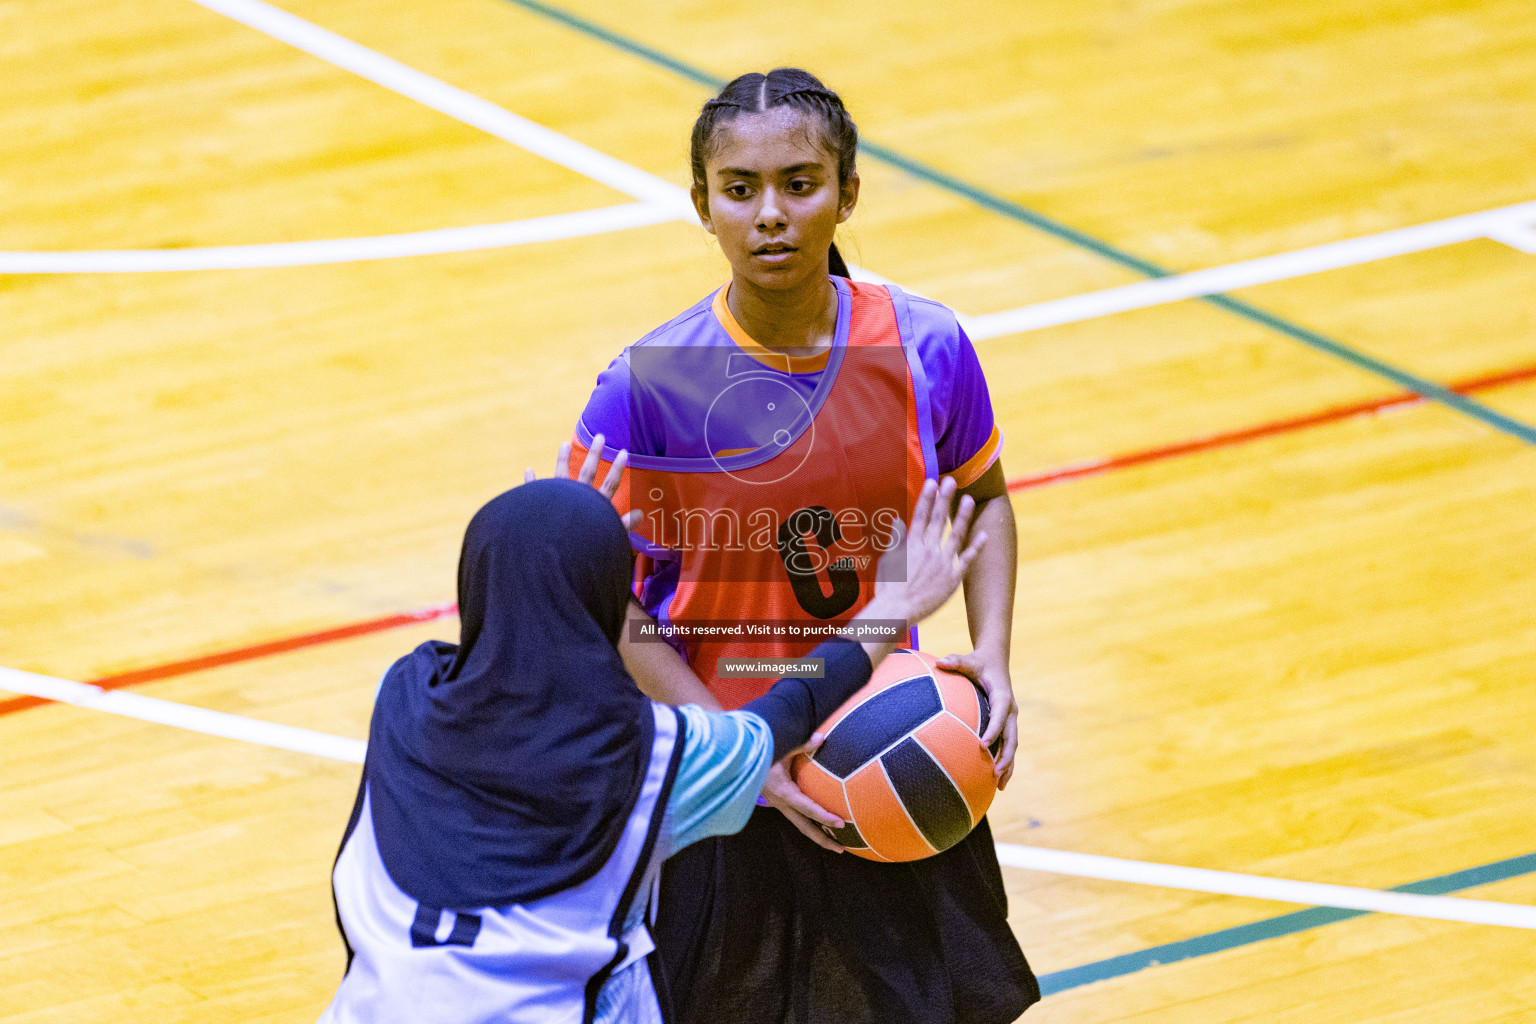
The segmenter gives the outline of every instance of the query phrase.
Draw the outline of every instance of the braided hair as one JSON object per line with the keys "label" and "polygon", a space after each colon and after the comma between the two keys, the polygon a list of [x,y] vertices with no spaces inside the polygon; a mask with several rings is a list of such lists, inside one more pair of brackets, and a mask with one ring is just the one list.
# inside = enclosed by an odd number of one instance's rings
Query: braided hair
{"label": "braided hair", "polygon": [[[726,85],[717,97],[705,103],[692,129],[690,158],[693,187],[701,194],[707,194],[706,162],[716,147],[719,133],[727,123],[743,113],[761,113],[780,106],[787,106],[805,112],[815,126],[817,144],[836,157],[839,189],[845,187],[854,173],[858,141],[857,129],[840,97],[814,76],[802,69],[781,67],[764,74],[754,72],[740,76]],[[829,254],[829,271],[834,275],[849,277],[848,267],[833,242]]]}

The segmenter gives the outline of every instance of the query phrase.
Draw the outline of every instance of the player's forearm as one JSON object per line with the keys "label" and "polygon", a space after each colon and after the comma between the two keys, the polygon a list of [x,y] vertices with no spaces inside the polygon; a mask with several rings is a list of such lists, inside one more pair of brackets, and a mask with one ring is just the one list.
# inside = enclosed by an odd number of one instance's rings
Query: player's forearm
{"label": "player's forearm", "polygon": [[865,640],[860,643],[872,666],[876,667],[908,636],[908,628],[916,623],[911,621],[909,609],[897,596],[889,593],[878,594],[849,624],[857,633],[857,627],[863,623],[902,623],[906,624],[898,631],[898,637],[886,640]]}
{"label": "player's forearm", "polygon": [[747,703],[743,709],[756,713],[768,722],[773,732],[775,761],[808,741],[814,729],[831,716],[835,710],[869,680],[873,666],[867,654],[868,645],[851,643],[841,638],[819,644],[808,657],[824,659],[824,676],[819,678],[786,677],[775,683],[765,695]]}
{"label": "player's forearm", "polygon": [[[824,675],[822,679],[787,678],[779,680],[765,695],[745,705],[745,709],[753,711],[769,722],[774,734],[775,760],[809,740],[813,730],[868,681],[875,667],[897,647],[897,639],[853,642],[838,638],[819,645],[807,657],[824,659]],[[910,623],[911,612],[899,592],[887,591],[877,597],[850,622],[855,631],[860,624],[876,621]],[[905,627],[898,632],[906,635]]]}
{"label": "player's forearm", "polygon": [[998,654],[1005,664],[1010,653],[1014,599],[1017,569],[1017,533],[1010,497],[1003,493],[988,500],[979,508],[972,529],[986,531],[987,542],[971,565],[963,583],[968,624],[974,650]]}
{"label": "player's forearm", "polygon": [[635,601],[631,600],[624,632],[620,638],[619,651],[626,669],[635,680],[641,691],[653,700],[672,705],[697,704],[708,710],[722,711],[720,703],[670,644],[663,642],[636,642],[631,639],[631,622],[655,622]]}

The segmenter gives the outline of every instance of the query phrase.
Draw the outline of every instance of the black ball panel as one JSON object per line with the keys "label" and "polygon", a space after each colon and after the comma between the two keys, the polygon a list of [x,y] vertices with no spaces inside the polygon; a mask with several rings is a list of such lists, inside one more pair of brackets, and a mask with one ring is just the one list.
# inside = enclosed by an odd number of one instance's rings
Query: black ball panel
{"label": "black ball panel", "polygon": [[848,820],[842,828],[832,828],[825,825],[821,826],[823,832],[836,842],[848,849],[868,849],[867,843],[859,832],[854,822]]}
{"label": "black ball panel", "polygon": [[924,675],[905,680],[882,690],[851,711],[834,725],[813,759],[837,777],[844,780],[902,737],[944,709],[940,694],[932,676]]}
{"label": "black ball panel", "polygon": [[[986,691],[973,682],[979,706],[978,729],[978,736],[985,733],[990,717],[990,701]],[[1001,731],[988,748],[994,759],[1000,754],[1004,738]]]}
{"label": "black ball panel", "polygon": [[935,851],[943,851],[963,839],[971,831],[972,823],[968,806],[950,778],[929,753],[915,738],[909,737],[881,757],[881,763],[893,788],[920,832]]}

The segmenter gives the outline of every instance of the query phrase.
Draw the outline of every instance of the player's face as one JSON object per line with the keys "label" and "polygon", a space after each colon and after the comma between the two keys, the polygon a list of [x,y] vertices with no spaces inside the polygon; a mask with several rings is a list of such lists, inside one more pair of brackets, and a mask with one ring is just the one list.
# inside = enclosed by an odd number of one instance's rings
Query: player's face
{"label": "player's face", "polygon": [[826,279],[828,252],[837,225],[851,216],[858,194],[858,176],[839,188],[836,156],[821,148],[805,114],[792,108],[778,107],[765,112],[740,115],[726,125],[706,166],[708,195],[692,194],[704,227],[716,236],[736,278],[770,290],[790,289],[810,280]]}

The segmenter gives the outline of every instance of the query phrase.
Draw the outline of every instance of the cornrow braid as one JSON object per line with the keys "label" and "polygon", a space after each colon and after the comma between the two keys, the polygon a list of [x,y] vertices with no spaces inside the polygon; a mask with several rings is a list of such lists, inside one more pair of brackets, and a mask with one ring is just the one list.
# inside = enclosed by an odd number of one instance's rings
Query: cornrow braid
{"label": "cornrow braid", "polygon": [[823,100],[838,109],[845,109],[839,96],[824,88],[808,87],[789,91],[779,96],[779,102],[786,102],[795,97],[804,96],[815,99]]}
{"label": "cornrow braid", "polygon": [[[723,127],[742,113],[760,113],[781,106],[788,106],[813,116],[817,143],[837,159],[839,189],[845,187],[855,172],[858,137],[857,129],[840,97],[813,75],[801,69],[780,67],[765,74],[755,72],[742,75],[728,83],[717,96],[704,104],[691,132],[690,156],[691,174],[694,187],[701,195],[708,192],[706,164],[718,144],[718,136]],[[834,242],[829,252],[829,270],[835,275],[848,277],[849,271]]]}

